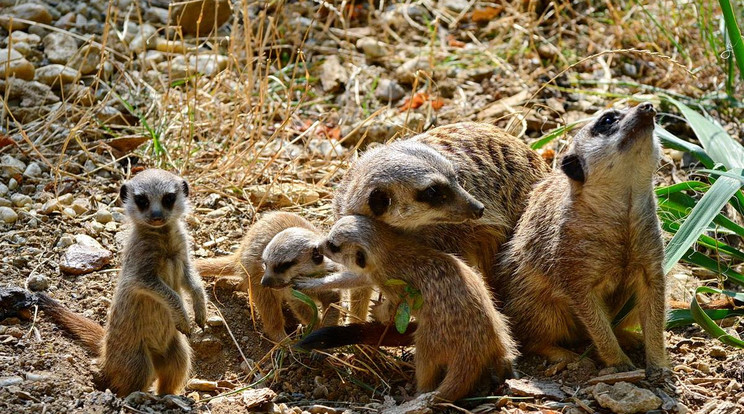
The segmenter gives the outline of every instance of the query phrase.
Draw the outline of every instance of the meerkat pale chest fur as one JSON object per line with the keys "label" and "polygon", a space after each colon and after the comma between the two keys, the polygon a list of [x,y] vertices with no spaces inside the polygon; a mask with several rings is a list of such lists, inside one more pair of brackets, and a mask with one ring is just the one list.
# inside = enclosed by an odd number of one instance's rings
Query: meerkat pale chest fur
{"label": "meerkat pale chest fur", "polygon": [[87,346],[100,355],[102,385],[111,389],[121,397],[135,391],[147,391],[156,379],[158,394],[174,394],[181,390],[188,377],[191,364],[191,349],[185,336],[190,333],[189,319],[181,294],[186,291],[192,299],[196,323],[203,328],[206,318],[206,296],[199,277],[192,266],[189,243],[181,218],[188,208],[189,187],[185,180],[166,171],[152,169],[141,172],[121,187],[120,196],[131,224],[131,232],[124,246],[121,257],[121,270],[110,309],[105,330],[92,321],[71,312],[49,297],[41,297],[40,304],[57,322],[83,339]]}
{"label": "meerkat pale chest fur", "polygon": [[488,368],[494,368],[501,379],[511,376],[513,360],[517,357],[516,346],[510,335],[506,320],[494,307],[492,297],[481,276],[457,257],[417,243],[414,237],[399,232],[381,221],[358,215],[344,217],[335,224],[321,247],[324,254],[346,267],[346,272],[323,279],[303,280],[315,284],[307,287],[322,288],[322,284],[328,281],[331,286],[342,277],[359,286],[374,284],[393,302],[402,296],[400,286],[391,286],[385,282],[391,279],[400,279],[421,292],[423,303],[420,309],[414,311],[418,324],[414,337],[417,387],[420,392],[437,391],[440,398],[451,401],[459,399],[471,392]]}
{"label": "meerkat pale chest fur", "polygon": [[655,110],[649,102],[624,111],[608,110],[579,132],[561,162],[561,167],[538,185],[531,194],[528,206],[502,256],[500,282],[504,286],[501,299],[505,302],[504,311],[514,322],[514,331],[525,350],[540,353],[555,361],[573,358],[573,354],[561,347],[587,336],[593,341],[602,360],[608,365],[628,369],[634,365],[622,350],[610,323],[631,294],[636,294],[637,312],[644,334],[647,368],[654,370],[667,364],[663,333],[665,317],[665,284],[662,266],[664,252],[652,181],[659,159],[659,146],[653,135]]}
{"label": "meerkat pale chest fur", "polygon": [[[286,302],[302,323],[309,323],[314,316],[307,305],[292,296],[289,286],[292,280],[299,276],[322,276],[330,272],[339,270],[339,266],[324,257],[318,250],[317,246],[323,236],[314,225],[297,214],[281,212],[269,212],[253,224],[244,237],[236,254],[222,258],[198,260],[195,265],[199,271],[206,275],[239,274],[244,279],[239,288],[248,293],[260,316],[264,333],[269,339],[278,342],[286,337],[284,316],[282,312],[282,304]],[[328,291],[309,294],[323,305],[323,325],[337,325],[340,315],[337,307],[340,301],[339,292]]]}

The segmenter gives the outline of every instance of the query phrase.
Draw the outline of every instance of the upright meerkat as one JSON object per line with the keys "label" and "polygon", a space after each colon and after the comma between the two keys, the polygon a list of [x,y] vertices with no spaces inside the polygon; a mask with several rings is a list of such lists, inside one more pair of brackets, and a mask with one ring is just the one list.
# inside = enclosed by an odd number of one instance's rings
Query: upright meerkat
{"label": "upright meerkat", "polygon": [[667,365],[663,334],[665,323],[665,283],[662,267],[664,252],[652,182],[659,160],[659,145],[653,135],[655,110],[649,102],[624,111],[608,110],[578,132],[561,162],[561,168],[550,175],[532,191],[527,208],[503,253],[499,281],[505,313],[513,320],[514,333],[526,351],[542,354],[552,361],[570,360],[576,356],[562,347],[587,337],[591,338],[601,358],[608,365],[628,370],[634,365],[621,348],[611,325],[613,318],[632,294],[636,295],[637,309],[644,335],[647,368],[652,370]]}
{"label": "upright meerkat", "polygon": [[[282,304],[286,301],[295,315],[305,324],[309,323],[314,315],[309,307],[291,294],[290,283],[296,276],[320,276],[339,270],[340,267],[320,254],[317,247],[323,236],[314,225],[297,214],[282,212],[269,212],[253,224],[242,240],[240,248],[234,255],[212,259],[196,260],[196,267],[203,275],[214,276],[229,274],[238,274],[244,277],[239,289],[249,293],[262,321],[263,331],[270,340],[278,342],[286,337],[284,316],[282,312]],[[337,325],[339,318],[339,310],[331,305],[340,303],[340,294],[334,291],[311,293],[311,297],[322,304],[324,309],[323,320],[325,325]]]}
{"label": "upright meerkat", "polygon": [[421,392],[437,391],[440,398],[453,401],[466,396],[489,369],[494,367],[501,380],[512,375],[512,363],[518,354],[505,319],[494,307],[493,300],[483,278],[456,256],[419,244],[415,237],[398,232],[381,221],[357,215],[344,217],[338,220],[321,246],[323,254],[345,266],[347,271],[320,279],[302,279],[298,281],[307,289],[323,289],[334,286],[341,278],[348,279],[340,284],[362,286],[374,284],[392,301],[402,298],[400,286],[392,286],[387,283],[390,279],[400,279],[419,291],[423,300],[422,307],[413,310],[418,326],[414,335],[417,389]]}
{"label": "upright meerkat", "polygon": [[148,391],[156,378],[158,394],[174,394],[182,389],[188,377],[191,364],[191,350],[185,335],[190,335],[190,322],[180,293],[183,289],[192,297],[196,324],[203,328],[206,317],[206,296],[199,277],[192,266],[189,243],[181,218],[188,207],[187,198],[189,191],[188,182],[173,174],[159,169],[150,169],[141,172],[121,187],[120,196],[132,225],[131,233],[123,248],[121,270],[105,328],[91,320],[72,312],[56,301],[45,295],[40,295],[39,304],[56,322],[80,338],[92,352],[99,355],[102,384],[122,397],[136,391]]}

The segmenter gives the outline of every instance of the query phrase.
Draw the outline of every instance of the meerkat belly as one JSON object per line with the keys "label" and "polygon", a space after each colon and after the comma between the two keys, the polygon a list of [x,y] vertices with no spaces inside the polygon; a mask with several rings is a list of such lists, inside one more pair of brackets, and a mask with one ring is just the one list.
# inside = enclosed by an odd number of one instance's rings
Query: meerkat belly
{"label": "meerkat belly", "polygon": [[180,295],[181,281],[185,270],[184,267],[184,262],[180,256],[172,255],[164,258],[160,261],[157,272],[158,276],[163,280],[163,282],[174,290]]}
{"label": "meerkat belly", "polygon": [[173,334],[175,327],[170,309],[147,294],[132,292],[123,296],[121,300],[115,301],[116,305],[111,308],[108,322],[106,342],[122,343],[123,342],[144,345],[153,350],[164,350]]}

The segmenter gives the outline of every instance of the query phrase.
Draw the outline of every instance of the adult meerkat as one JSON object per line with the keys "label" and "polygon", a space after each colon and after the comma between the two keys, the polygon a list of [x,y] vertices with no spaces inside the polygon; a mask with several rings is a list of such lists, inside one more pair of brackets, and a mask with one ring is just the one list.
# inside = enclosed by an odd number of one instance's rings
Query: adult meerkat
{"label": "adult meerkat", "polygon": [[512,362],[517,357],[516,345],[510,335],[506,319],[495,309],[492,298],[483,278],[456,256],[419,244],[415,237],[398,232],[381,221],[358,215],[344,217],[336,222],[321,247],[323,254],[346,267],[347,271],[321,279],[301,279],[297,281],[307,289],[322,289],[334,286],[341,277],[347,279],[342,285],[364,286],[374,284],[392,301],[402,297],[401,286],[391,286],[386,282],[392,279],[400,279],[419,291],[423,300],[422,307],[413,310],[418,326],[414,335],[417,389],[421,392],[437,391],[440,398],[453,401],[466,396],[486,372],[487,368],[494,368],[501,379],[512,375]]}
{"label": "adult meerkat", "polygon": [[182,389],[188,377],[191,364],[191,349],[186,338],[190,333],[189,319],[181,294],[183,289],[192,297],[196,324],[203,328],[206,317],[206,296],[199,277],[192,266],[189,242],[180,217],[188,210],[187,197],[190,191],[187,182],[174,174],[159,169],[149,169],[138,174],[120,188],[120,196],[132,225],[131,233],[123,248],[120,273],[105,329],[91,320],[72,312],[56,301],[45,295],[40,295],[39,304],[56,322],[80,338],[93,353],[100,355],[101,383],[122,397],[136,391],[148,391],[156,378],[158,394],[174,394]]}
{"label": "adult meerkat", "polygon": [[570,360],[576,355],[561,347],[587,337],[591,338],[601,358],[608,365],[628,370],[634,365],[621,348],[611,325],[613,318],[632,294],[636,295],[637,310],[644,336],[647,368],[651,370],[668,365],[663,334],[665,323],[665,283],[662,267],[664,253],[652,182],[659,160],[659,145],[653,135],[655,111],[652,104],[644,103],[626,111],[609,110],[579,131],[561,162],[561,168],[555,171],[532,191],[527,208],[503,253],[499,281],[502,286],[503,311],[513,320],[514,333],[526,351],[542,354],[552,361]]}
{"label": "adult meerkat", "polygon": [[[261,319],[263,331],[270,340],[278,342],[286,337],[284,316],[282,310],[282,304],[286,301],[295,315],[305,324],[311,322],[314,316],[311,309],[301,301],[293,297],[289,285],[296,276],[324,275],[341,268],[320,254],[317,247],[319,242],[323,237],[317,228],[311,223],[297,214],[282,212],[270,212],[254,223],[244,237],[238,250],[234,255],[212,259],[196,260],[196,267],[202,275],[215,276],[230,274],[238,274],[244,277],[239,289],[249,293]],[[323,307],[323,320],[325,325],[337,325],[339,318],[339,309],[331,305],[340,303],[340,293],[333,291],[310,293],[313,299],[321,303]]]}

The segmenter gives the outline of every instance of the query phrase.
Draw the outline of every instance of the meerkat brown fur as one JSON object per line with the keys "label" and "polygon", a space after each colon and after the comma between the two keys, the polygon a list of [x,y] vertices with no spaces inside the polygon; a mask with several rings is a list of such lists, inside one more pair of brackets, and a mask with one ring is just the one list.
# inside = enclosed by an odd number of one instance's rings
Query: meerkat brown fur
{"label": "meerkat brown fur", "polygon": [[187,181],[164,170],[150,169],[139,173],[121,187],[120,196],[132,225],[131,232],[122,252],[121,270],[105,328],[86,318],[70,311],[48,296],[40,296],[40,306],[57,322],[77,336],[95,353],[100,355],[101,383],[121,397],[135,391],[147,391],[156,378],[158,394],[173,394],[179,392],[185,384],[191,367],[191,349],[185,335],[190,334],[190,323],[181,293],[184,289],[192,299],[196,323],[203,328],[206,317],[206,296],[199,277],[192,265],[186,232],[180,219],[188,207],[187,198],[189,191]]}
{"label": "meerkat brown fur", "polygon": [[[512,375],[512,363],[517,355],[516,346],[510,335],[506,320],[494,307],[492,297],[481,276],[457,257],[419,244],[413,236],[399,233],[383,222],[358,215],[344,217],[336,222],[321,247],[324,254],[349,269],[340,275],[327,276],[332,282],[339,277],[345,277],[361,286],[374,283],[392,302],[402,298],[400,286],[391,286],[385,282],[391,279],[400,279],[419,291],[423,300],[422,308],[413,310],[418,326],[414,335],[417,389],[421,392],[437,391],[440,398],[453,401],[466,396],[491,367],[502,380]],[[319,287],[324,279],[303,279]]]}
{"label": "meerkat brown fur", "polygon": [[528,206],[503,254],[500,282],[503,286],[504,312],[512,319],[515,335],[526,351],[540,353],[554,361],[570,359],[575,356],[563,347],[582,338],[591,338],[601,358],[607,365],[629,370],[634,365],[620,347],[611,322],[632,293],[636,295],[636,309],[643,331],[648,372],[667,365],[663,334],[665,323],[665,283],[662,266],[664,252],[652,181],[660,157],[659,145],[653,135],[655,110],[649,102],[630,109],[605,111],[577,134],[562,160],[560,169],[554,172],[533,190]]}
{"label": "meerkat brown fur", "polygon": [[[322,276],[329,272],[339,270],[339,266],[324,257],[318,250],[317,246],[323,236],[314,225],[297,214],[282,212],[270,212],[254,223],[244,237],[236,254],[220,258],[198,260],[195,265],[203,275],[214,276],[229,274],[239,274],[244,276],[239,289],[249,293],[261,319],[264,332],[269,339],[278,342],[286,337],[284,316],[282,312],[282,304],[286,301],[295,315],[305,324],[309,323],[314,316],[310,308],[300,300],[293,297],[289,285],[296,276]],[[337,308],[331,305],[340,303],[339,292],[327,291],[309,294],[312,298],[323,305],[323,321],[326,326],[337,324],[340,316]]]}

